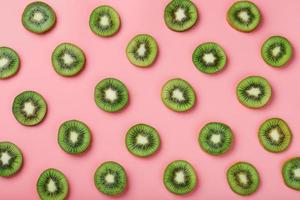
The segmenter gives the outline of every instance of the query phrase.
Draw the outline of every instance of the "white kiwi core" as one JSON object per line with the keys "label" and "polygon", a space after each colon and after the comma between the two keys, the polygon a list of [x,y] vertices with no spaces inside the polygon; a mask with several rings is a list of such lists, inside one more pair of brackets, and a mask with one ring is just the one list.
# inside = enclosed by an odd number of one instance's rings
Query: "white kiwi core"
{"label": "white kiwi core", "polygon": [[11,157],[12,158],[8,152],[6,151],[2,153],[1,152],[1,156],[0,159],[2,163],[2,165],[8,165],[10,161]]}
{"label": "white kiwi core", "polygon": [[261,91],[260,88],[256,87],[251,87],[250,89],[246,90],[246,93],[250,96],[257,97],[255,98],[259,97],[260,93],[261,95]]}
{"label": "white kiwi core", "polygon": [[35,106],[33,102],[31,101],[27,101],[29,102],[25,102],[23,107],[22,110],[27,116],[31,116],[34,115],[36,107]]}
{"label": "white kiwi core", "polygon": [[50,178],[48,184],[47,183],[47,188],[48,192],[53,193],[55,193],[57,191],[57,187],[55,181],[54,180]]}
{"label": "white kiwi core", "polygon": [[105,99],[106,99],[111,102],[113,102],[117,100],[118,98],[117,91],[111,88],[106,89],[104,92],[105,92],[104,96],[105,94]]}
{"label": "white kiwi core", "polygon": [[107,174],[105,177],[105,181],[109,184],[111,184],[115,182],[115,176],[111,174]]}
{"label": "white kiwi core", "polygon": [[214,64],[214,63],[216,60],[217,59],[213,53],[205,53],[202,58],[205,63],[208,64]]}
{"label": "white kiwi core", "polygon": [[248,22],[250,21],[250,16],[248,12],[246,11],[240,11],[238,14],[238,16],[242,21],[247,23]]}
{"label": "white kiwi core", "polygon": [[179,184],[185,183],[186,179],[185,181],[185,174],[183,170],[181,170],[175,173],[174,181]]}
{"label": "white kiwi core", "polygon": [[149,143],[148,137],[144,136],[140,134],[139,134],[136,139],[137,144],[141,145],[145,145]]}
{"label": "white kiwi core", "polygon": [[1,57],[0,60],[0,69],[4,68],[9,64],[10,60],[9,59],[5,57]]}
{"label": "white kiwi core", "polygon": [[184,101],[185,100],[184,93],[179,89],[177,88],[173,90],[172,93],[172,98],[173,98],[179,101]]}
{"label": "white kiwi core", "polygon": [[187,17],[185,13],[185,10],[183,8],[179,8],[175,11],[174,15],[175,13],[175,20],[178,22],[182,22]]}

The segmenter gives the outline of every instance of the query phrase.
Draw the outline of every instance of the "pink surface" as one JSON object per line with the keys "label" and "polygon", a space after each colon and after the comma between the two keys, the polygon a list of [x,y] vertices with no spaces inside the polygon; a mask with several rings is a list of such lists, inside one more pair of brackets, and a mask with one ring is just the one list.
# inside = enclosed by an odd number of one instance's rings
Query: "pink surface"
{"label": "pink surface", "polygon": [[[78,200],[111,199],[96,190],[93,181],[94,172],[101,163],[108,160],[117,161],[125,167],[129,178],[129,186],[127,192],[116,199],[145,200],[184,199],[227,200],[246,199],[266,200],[277,199],[294,200],[299,199],[300,193],[287,188],[284,184],[281,175],[281,166],[286,159],[300,155],[299,113],[300,99],[299,87],[300,63],[297,50],[300,49],[299,36],[300,1],[296,0],[255,1],[263,15],[263,22],[256,31],[248,34],[237,32],[226,23],[226,11],[234,0],[193,0],[199,9],[200,19],[194,29],[184,33],[173,32],[164,25],[163,12],[168,0],[45,0],[56,12],[58,20],[55,28],[46,35],[36,35],[24,29],[20,20],[23,9],[31,0],[9,0],[1,3],[0,22],[1,26],[0,39],[1,46],[10,46],[19,53],[22,63],[19,73],[13,78],[0,81],[1,98],[0,105],[0,141],[8,140],[18,145],[23,151],[25,162],[20,173],[10,178],[0,178],[0,195],[2,200],[38,199],[35,185],[40,174],[44,169],[52,167],[63,171],[69,180],[70,188],[69,200]],[[115,114],[106,113],[96,107],[93,98],[94,86],[104,77],[114,77],[123,81],[128,87],[130,94],[130,105],[123,112]],[[43,123],[35,127],[24,127],[15,120],[11,110],[13,98],[24,90],[36,90],[44,96],[48,104],[48,115]],[[235,88],[239,80],[249,75],[260,75],[266,77],[272,85],[274,93],[273,100],[266,108],[259,110],[251,110],[240,105],[235,95]],[[74,156],[64,153],[57,144],[57,131],[60,124],[69,119],[83,120],[91,128],[93,135],[93,142],[89,151],[81,156]],[[125,134],[129,127],[139,122],[151,124],[160,132],[162,143],[160,151],[154,157],[143,159],[134,157],[126,149],[124,142]],[[231,126],[235,135],[234,148],[222,157],[213,157],[203,152],[198,145],[197,139],[200,128],[209,121],[221,121]],[[184,196],[175,196],[166,190],[162,181],[163,172],[167,164],[176,159],[188,160],[196,169],[199,181],[197,189],[191,194]],[[166,108],[161,101],[160,92],[162,85],[168,80],[177,76],[188,81],[197,92],[198,102],[196,108],[187,113],[175,113]],[[257,138],[257,131],[260,124],[266,119],[274,116],[283,118],[287,121],[294,135],[290,148],[283,153],[274,154],[264,151]],[[86,68],[79,76],[72,78],[65,78],[56,74],[51,65],[51,53],[60,42],[72,42],[84,50],[87,60]],[[226,170],[235,161],[246,161],[255,165],[260,173],[261,185],[257,192],[249,197],[240,197],[231,191],[226,180]],[[229,62],[225,70],[216,75],[206,75],[198,71],[193,65],[191,59],[192,52],[197,45],[209,41],[218,42],[227,52]],[[159,45],[159,56],[157,61],[150,69],[140,69],[130,64],[125,55],[125,49],[128,42],[133,36],[140,33],[148,33],[155,37]],[[288,38],[294,46],[295,56],[286,68],[278,69],[271,68],[264,63],[260,55],[260,48],[265,39],[274,34],[279,34]],[[88,23],[90,13],[96,7],[105,4],[111,5],[119,12],[122,22],[120,32],[112,38],[99,38],[90,31]]]}

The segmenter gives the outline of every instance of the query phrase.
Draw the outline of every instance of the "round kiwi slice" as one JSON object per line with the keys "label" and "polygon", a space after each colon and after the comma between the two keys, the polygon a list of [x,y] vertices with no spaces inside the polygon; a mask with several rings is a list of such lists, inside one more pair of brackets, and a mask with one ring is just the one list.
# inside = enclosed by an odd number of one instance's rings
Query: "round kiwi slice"
{"label": "round kiwi slice", "polygon": [[159,134],[156,129],[151,126],[144,124],[136,124],[127,131],[125,142],[126,142],[126,146],[130,153],[131,153],[136,156],[143,157],[147,157],[153,154],[159,149],[160,145],[160,139]]}
{"label": "round kiwi slice", "polygon": [[263,147],[268,151],[277,153],[286,150],[289,146],[291,142],[292,138],[292,133],[288,125],[284,120],[277,118],[272,118],[267,120],[260,126],[258,134],[259,140]]}
{"label": "round kiwi slice", "polygon": [[101,80],[96,86],[94,92],[94,98],[97,106],[101,109],[107,112],[116,112],[122,110],[127,105],[129,100],[129,96],[127,88],[122,82],[116,79],[112,78],[108,78]]}
{"label": "round kiwi slice", "polygon": [[93,10],[90,16],[89,23],[90,29],[97,35],[103,37],[108,37],[113,35],[117,33],[120,27],[120,19],[119,15],[117,11],[111,7],[106,5],[105,5],[97,7]]}
{"label": "round kiwi slice", "polygon": [[23,161],[23,158],[21,150],[14,144],[10,142],[0,142],[0,176],[3,177],[7,177],[11,176],[15,174],[21,169]]}
{"label": "round kiwi slice", "polygon": [[218,122],[211,122],[209,123],[208,123],[201,129],[198,140],[199,143],[201,148],[206,152],[212,155],[218,155],[223,154],[229,150],[232,144],[233,138],[232,130],[231,129],[228,125]]}
{"label": "round kiwi slice", "polygon": [[225,66],[227,61],[227,57],[222,47],[217,44],[212,42],[207,42],[209,43],[204,43],[198,46],[194,51],[192,57],[193,62],[197,69],[202,72],[209,74],[212,74],[221,71]]}
{"label": "round kiwi slice", "polygon": [[46,115],[47,110],[47,106],[46,102],[42,96],[36,92],[32,91],[25,91],[15,97],[12,108],[12,111],[17,121],[23,125],[30,126],[36,125],[42,122]]}
{"label": "round kiwi slice", "polygon": [[264,106],[268,103],[271,98],[272,94],[272,90],[271,86],[268,81],[264,78],[259,76],[248,76],[239,83],[236,89],[236,94],[240,103],[250,108],[260,108]]}
{"label": "round kiwi slice", "polygon": [[85,56],[82,50],[77,46],[73,44],[69,43],[62,43],[56,47],[52,54],[52,64],[54,68],[55,71],[60,75],[68,77],[77,75],[84,67],[85,63]]}
{"label": "round kiwi slice", "polygon": [[227,20],[230,25],[235,29],[242,32],[250,32],[256,29],[260,23],[261,19],[261,15],[259,10],[257,6],[253,3],[249,1],[237,1],[230,7],[227,13]]}
{"label": "round kiwi slice", "polygon": [[0,79],[3,79],[8,78],[14,75],[18,72],[20,63],[20,60],[18,55],[13,49],[6,47],[0,47]]}
{"label": "round kiwi slice", "polygon": [[186,81],[182,79],[176,78],[168,81],[163,87],[161,93],[161,98],[164,104],[170,109],[177,112],[182,112],[190,110],[195,104],[196,100],[196,97],[195,92],[191,85]]}
{"label": "round kiwi slice", "polygon": [[229,185],[233,192],[243,196],[250,195],[255,192],[258,188],[260,183],[260,180],[258,172],[254,166],[249,163],[243,162],[239,162],[234,164],[227,170],[227,180]]}
{"label": "round kiwi slice", "polygon": [[173,0],[165,7],[164,16],[165,24],[166,24],[168,28],[174,31],[180,32],[185,31],[193,27],[196,23],[198,19],[198,12],[197,8],[193,2],[189,0]]}
{"label": "round kiwi slice", "polygon": [[87,150],[87,149],[90,145],[91,141],[91,135],[90,130],[87,125],[80,121],[76,120],[70,120],[65,122],[59,127],[58,136],[58,143],[61,148],[67,153],[73,154],[77,154],[82,153]]}
{"label": "round kiwi slice", "polygon": [[183,195],[189,193],[193,191],[197,184],[197,176],[195,171],[192,165],[186,161],[182,160],[176,160],[169,164],[165,170],[163,179],[165,187],[171,192],[178,195]]}
{"label": "round kiwi slice", "polygon": [[46,32],[52,29],[54,26],[56,22],[56,15],[53,9],[47,4],[43,2],[37,1],[38,2],[29,3],[31,4],[27,5],[23,13],[22,18],[22,22],[24,27],[31,32],[41,34]]}
{"label": "round kiwi slice", "polygon": [[261,49],[261,54],[264,61],[269,65],[273,67],[281,67],[288,63],[288,62],[292,57],[293,51],[291,43],[285,38],[281,36],[272,36],[265,41]]}
{"label": "round kiwi slice", "polygon": [[69,185],[67,180],[64,174],[60,171],[56,169],[50,168],[46,170],[42,172],[42,173],[39,177],[37,184],[37,189],[39,196],[42,200],[62,200],[66,199],[68,195]]}
{"label": "round kiwi slice", "polygon": [[115,196],[119,195],[124,192],[127,186],[127,176],[125,170],[121,165],[117,163],[112,161],[108,161],[100,165],[97,169],[94,176],[94,183],[97,189],[104,194],[111,196]]}
{"label": "round kiwi slice", "polygon": [[296,157],[291,159],[290,159],[285,162],[282,168],[282,175],[285,183],[288,187],[293,189],[296,190],[300,190],[300,157]]}
{"label": "round kiwi slice", "polygon": [[126,49],[126,53],[127,57],[132,64],[139,67],[148,67],[153,64],[156,59],[158,51],[158,48],[156,40],[151,36],[146,34],[142,34],[135,36],[128,44]]}

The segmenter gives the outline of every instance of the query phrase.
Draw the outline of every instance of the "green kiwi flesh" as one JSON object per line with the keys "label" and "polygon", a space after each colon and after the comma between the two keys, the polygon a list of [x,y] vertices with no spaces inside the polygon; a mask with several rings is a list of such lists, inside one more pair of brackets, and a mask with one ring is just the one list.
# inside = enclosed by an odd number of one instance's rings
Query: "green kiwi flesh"
{"label": "green kiwi flesh", "polygon": [[94,176],[94,183],[97,189],[101,192],[106,195],[112,196],[116,196],[121,194],[126,190],[127,186],[127,176],[125,170],[121,165],[117,163],[112,161],[108,161],[100,165],[97,169]]}
{"label": "green kiwi flesh", "polygon": [[282,67],[287,64],[292,57],[293,53],[293,51],[291,43],[285,38],[281,36],[272,36],[266,40],[262,46],[261,50],[261,54],[264,61],[269,65],[273,67]]}
{"label": "green kiwi flesh", "polygon": [[186,161],[182,160],[176,160],[169,164],[166,168],[164,172],[164,176],[163,179],[165,187],[172,193],[179,195],[183,195],[192,192],[195,188],[197,184],[197,176],[195,171],[192,165]]}
{"label": "green kiwi flesh", "polygon": [[210,74],[216,73],[222,70],[225,66],[227,61],[227,57],[225,52],[223,48],[219,45],[215,43],[211,42],[207,42],[200,45],[195,49],[192,56],[192,60],[194,64],[198,70],[205,73]]}
{"label": "green kiwi flesh", "polygon": [[20,64],[20,60],[18,55],[13,49],[6,47],[0,47],[0,79],[3,79],[8,78],[14,75],[18,72]]}
{"label": "green kiwi flesh", "polygon": [[90,130],[87,125],[80,121],[76,120],[70,120],[65,122],[59,127],[58,136],[58,143],[61,148],[67,153],[74,154],[78,154],[82,153],[86,151],[90,145],[91,141],[91,135]]}
{"label": "green kiwi flesh", "polygon": [[39,178],[37,182],[37,189],[39,196],[41,200],[63,200],[67,198],[69,189],[69,185],[67,180],[64,174],[60,171],[56,169],[50,168],[44,171],[43,171]]}
{"label": "green kiwi flesh", "polygon": [[282,174],[285,184],[290,188],[296,190],[300,190],[300,157],[297,157],[290,159],[285,162],[282,168]]}
{"label": "green kiwi flesh", "polygon": [[272,89],[270,84],[265,78],[258,76],[248,76],[239,83],[236,90],[236,94],[240,103],[247,107],[257,109],[255,108],[260,108],[265,106],[269,101],[271,99],[272,93]]}
{"label": "green kiwi flesh", "polygon": [[198,140],[199,143],[201,148],[206,152],[212,155],[218,155],[223,154],[229,150],[232,144],[233,138],[232,130],[231,129],[228,125],[218,122],[210,122],[203,127],[200,132]]}
{"label": "green kiwi flesh", "polygon": [[25,91],[15,97],[12,108],[12,111],[17,121],[23,125],[27,126],[31,126],[36,125],[42,122],[46,115],[47,109],[47,105],[45,100],[41,95],[34,91]]}
{"label": "green kiwi flesh", "polygon": [[156,129],[151,126],[144,124],[136,124],[129,129],[126,135],[126,139],[125,139],[127,150],[128,148],[129,152],[136,156],[141,157],[147,157],[155,153],[159,149],[160,145],[160,139],[159,134]]}
{"label": "green kiwi flesh", "polygon": [[168,81],[163,87],[161,93],[161,98],[164,104],[170,109],[177,112],[184,112],[189,110],[194,107],[194,106],[196,102],[196,97],[195,92],[191,85],[186,81],[182,79],[178,78],[176,78]]}
{"label": "green kiwi flesh", "polygon": [[81,72],[84,67],[85,63],[85,56],[82,50],[77,46],[73,44],[69,43],[62,43],[56,47],[52,54],[52,64],[55,71],[60,75],[68,77],[77,75],[80,71]]}
{"label": "green kiwi flesh", "polygon": [[128,103],[129,99],[129,96],[127,88],[122,82],[116,79],[112,78],[108,78],[101,80],[96,86],[94,92],[94,97],[96,105],[101,109],[107,112],[117,112],[125,108]]}
{"label": "green kiwi flesh", "polygon": [[10,142],[0,142],[0,177],[8,177],[13,175],[20,171],[23,162],[23,158],[21,150],[14,144]]}
{"label": "green kiwi flesh", "polygon": [[193,2],[189,0],[173,0],[165,7],[164,16],[165,24],[166,24],[168,28],[174,31],[181,32],[185,31],[193,27],[196,23],[198,19],[198,12],[197,8]]}
{"label": "green kiwi flesh", "polygon": [[250,32],[256,29],[260,23],[261,19],[261,15],[259,10],[257,6],[253,3],[249,1],[237,1],[230,7],[227,13],[227,20],[231,27],[239,31],[244,32]]}
{"label": "green kiwi flesh", "polygon": [[118,12],[113,8],[109,6],[105,5],[97,7],[93,10],[90,16],[89,23],[90,28],[92,32],[99,36],[103,37],[107,37],[115,35],[119,30],[120,26],[120,18]]}
{"label": "green kiwi flesh", "polygon": [[260,180],[258,172],[254,166],[249,163],[243,162],[239,162],[234,164],[227,170],[227,180],[229,185],[233,192],[243,196],[250,195],[255,192],[258,188],[260,183]]}
{"label": "green kiwi flesh", "polygon": [[292,138],[292,133],[288,125],[284,120],[277,118],[272,118],[267,120],[260,126],[258,136],[259,136],[259,140],[263,147],[268,151],[277,153],[286,150],[289,146],[291,142]]}
{"label": "green kiwi flesh", "polygon": [[31,4],[27,5],[23,13],[22,18],[22,22],[24,27],[31,32],[35,33],[40,34],[47,32],[53,28],[56,22],[56,15],[53,9],[47,4],[43,2],[37,1],[38,2],[29,3]]}
{"label": "green kiwi flesh", "polygon": [[141,35],[137,35],[132,39],[131,39],[127,46],[126,51],[126,53],[127,57],[132,64],[138,67],[148,67],[153,64],[156,59],[158,52],[158,46],[156,41],[152,36],[145,34],[139,34]]}

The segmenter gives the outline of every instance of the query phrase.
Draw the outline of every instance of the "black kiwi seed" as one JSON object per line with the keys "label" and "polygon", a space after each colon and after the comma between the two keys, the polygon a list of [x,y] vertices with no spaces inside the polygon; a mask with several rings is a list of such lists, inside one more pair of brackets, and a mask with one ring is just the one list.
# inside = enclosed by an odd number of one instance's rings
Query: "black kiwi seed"
{"label": "black kiwi seed", "polygon": [[47,32],[53,28],[56,22],[56,15],[53,9],[47,4],[43,2],[37,1],[38,2],[33,2],[26,6],[22,16],[22,22],[24,27],[31,32],[41,34]]}
{"label": "black kiwi seed", "polygon": [[23,125],[30,126],[36,125],[42,122],[46,115],[47,109],[47,105],[45,100],[41,95],[36,92],[32,91],[25,91],[15,97],[12,108],[12,111],[17,121]]}
{"label": "black kiwi seed", "polygon": [[3,177],[8,177],[13,175],[17,173],[21,169],[23,161],[23,158],[21,150],[14,144],[10,142],[0,142],[0,176]]}
{"label": "black kiwi seed", "polygon": [[13,49],[6,47],[0,47],[0,79],[3,79],[8,78],[14,75],[18,72],[20,63],[20,60],[18,55]]}

